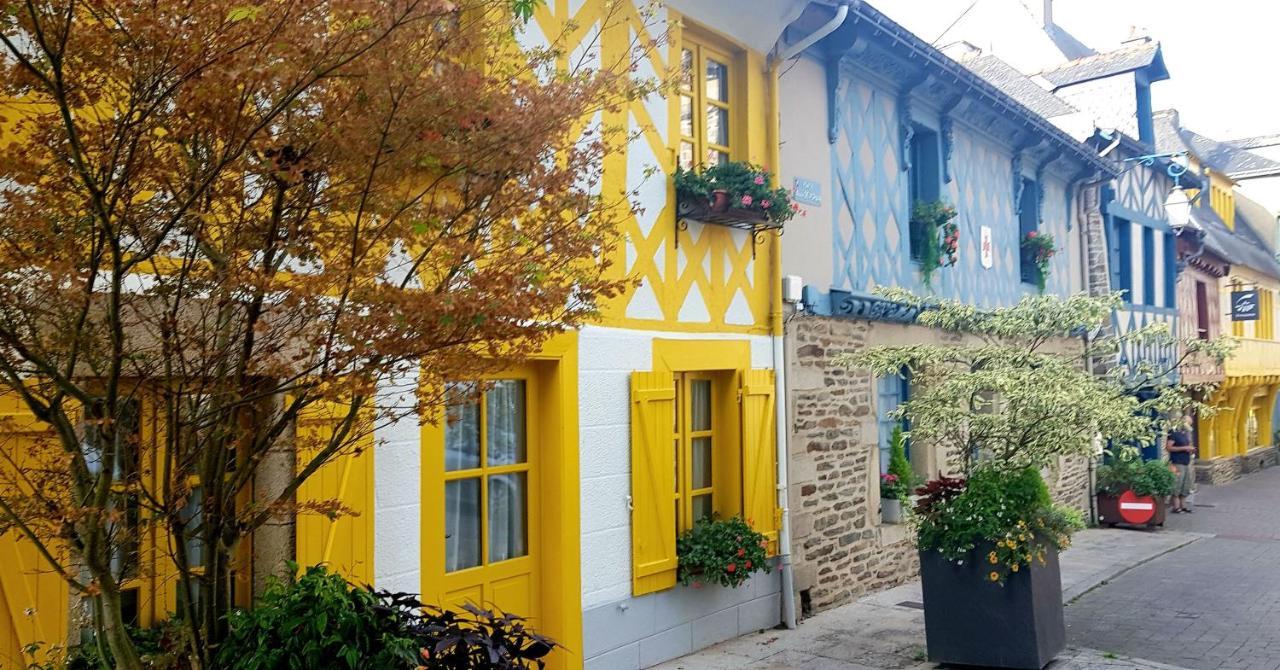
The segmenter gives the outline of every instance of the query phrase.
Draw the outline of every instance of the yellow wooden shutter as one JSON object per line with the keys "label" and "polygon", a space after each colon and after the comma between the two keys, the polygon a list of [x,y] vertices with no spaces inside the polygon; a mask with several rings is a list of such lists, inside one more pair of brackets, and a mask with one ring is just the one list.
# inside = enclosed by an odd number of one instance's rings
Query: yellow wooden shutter
{"label": "yellow wooden shutter", "polygon": [[[296,530],[296,559],[301,566],[324,564],[351,581],[362,584],[373,584],[373,457],[373,435],[365,434],[345,453],[339,454],[320,468],[298,488],[297,500],[315,503],[338,501],[347,512],[334,518],[309,510],[298,514]],[[331,436],[348,407],[336,403],[310,408],[297,420],[297,431],[299,442],[298,467],[303,468]],[[367,432],[367,427],[358,424],[353,430]]]}
{"label": "yellow wooden shutter", "polygon": [[[50,645],[65,645],[68,637],[70,594],[68,585],[52,568],[33,543],[16,529],[10,529],[0,536],[0,668],[28,667],[22,651],[26,645],[39,643],[41,650],[35,660],[49,660]],[[56,447],[56,438],[52,436],[51,426],[37,420],[13,393],[0,394],[0,450],[5,452],[0,468],[4,468],[3,480],[12,486],[18,476],[8,469],[16,466],[27,471],[56,466],[41,462]],[[52,542],[48,548],[67,566],[65,549]]]}
{"label": "yellow wooden shutter", "polygon": [[669,372],[633,372],[631,377],[632,491],[632,542],[633,588],[635,596],[674,587],[677,568],[675,502],[675,458],[674,447],[675,395],[674,376]]}
{"label": "yellow wooden shutter", "polygon": [[753,527],[768,538],[770,555],[777,555],[779,515],[776,486],[776,451],[774,377],[774,370],[744,370],[741,392],[742,437],[743,457],[743,515]]}

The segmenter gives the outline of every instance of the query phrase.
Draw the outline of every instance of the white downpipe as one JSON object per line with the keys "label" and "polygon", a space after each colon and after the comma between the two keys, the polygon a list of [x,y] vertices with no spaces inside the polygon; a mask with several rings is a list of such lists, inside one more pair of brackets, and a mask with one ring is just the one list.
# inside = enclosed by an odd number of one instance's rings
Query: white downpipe
{"label": "white downpipe", "polygon": [[847,18],[852,0],[843,0],[839,6],[836,15],[828,22],[804,38],[782,49],[779,55],[779,61],[785,61],[795,56],[833,32],[841,26]]}
{"label": "white downpipe", "polygon": [[785,372],[784,339],[782,335],[773,335],[772,341],[775,376],[775,404],[777,505],[781,511],[779,533],[779,556],[781,563],[783,621],[787,629],[795,629],[797,625],[794,583],[791,552],[791,538],[788,501],[788,441]]}

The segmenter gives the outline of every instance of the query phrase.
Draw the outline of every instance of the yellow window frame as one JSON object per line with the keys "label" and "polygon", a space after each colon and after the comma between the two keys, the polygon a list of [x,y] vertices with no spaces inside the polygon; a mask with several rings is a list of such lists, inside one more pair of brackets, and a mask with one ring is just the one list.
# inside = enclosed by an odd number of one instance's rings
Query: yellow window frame
{"label": "yellow window frame", "polygon": [[[713,151],[723,155],[723,160],[735,160],[737,143],[735,139],[739,125],[740,78],[737,74],[742,70],[731,50],[713,44],[711,37],[689,31],[687,27],[681,36],[678,54],[680,72],[676,105],[679,133],[679,143],[676,149],[677,162],[686,169],[709,164],[708,153]],[[727,126],[726,143],[712,142],[709,137],[707,119],[708,106],[724,111]],[[724,67],[724,101],[708,95],[706,82],[707,64],[713,61]],[[686,98],[690,100],[691,127],[692,133],[687,133],[683,120],[684,110],[682,101]],[[683,150],[686,145],[691,147],[691,156],[686,161]]]}

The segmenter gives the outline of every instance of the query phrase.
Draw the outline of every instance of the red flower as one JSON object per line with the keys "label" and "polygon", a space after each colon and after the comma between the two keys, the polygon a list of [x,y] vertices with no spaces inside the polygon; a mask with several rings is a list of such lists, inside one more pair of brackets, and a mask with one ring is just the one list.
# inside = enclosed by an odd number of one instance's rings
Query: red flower
{"label": "red flower", "polygon": [[745,568],[747,569],[751,569],[752,567],[752,562],[748,559],[745,563]]}
{"label": "red flower", "polygon": [[735,573],[737,568],[736,563],[730,563],[726,565],[726,572],[731,573]]}
{"label": "red flower", "polygon": [[1028,239],[1032,239],[1036,237],[1037,235],[1036,231],[1029,231],[1026,236]]}
{"label": "red flower", "polygon": [[737,556],[740,558],[745,556],[745,548],[739,548],[737,551]]}

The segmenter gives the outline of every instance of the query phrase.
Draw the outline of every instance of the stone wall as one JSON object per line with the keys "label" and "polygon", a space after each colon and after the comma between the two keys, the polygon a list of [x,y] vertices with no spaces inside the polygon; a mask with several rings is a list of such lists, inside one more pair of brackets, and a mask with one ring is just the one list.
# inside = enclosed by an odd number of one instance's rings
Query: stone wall
{"label": "stone wall", "polygon": [[1215,485],[1228,483],[1248,474],[1270,467],[1280,465],[1280,447],[1270,446],[1254,449],[1241,456],[1196,461],[1195,471],[1197,483]]}
{"label": "stone wall", "polygon": [[[839,318],[805,316],[789,321],[787,336],[787,395],[790,423],[789,495],[795,586],[807,611],[818,611],[851,601],[864,594],[881,591],[916,577],[918,562],[908,527],[880,522],[878,479],[880,470],[875,385],[871,374],[834,365],[831,360],[840,354],[876,345],[958,341],[958,336],[917,326]],[[1057,500],[1088,512],[1089,471],[1087,458],[1063,458],[1045,477]],[[913,444],[912,465],[922,477],[935,477],[941,473],[954,474],[960,470],[959,455]]]}

